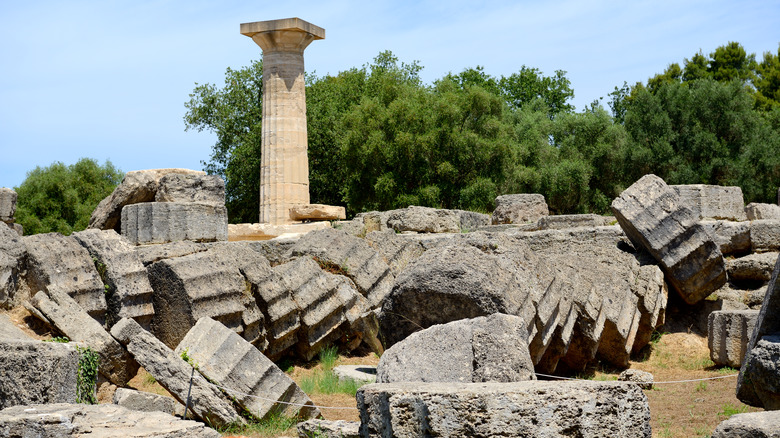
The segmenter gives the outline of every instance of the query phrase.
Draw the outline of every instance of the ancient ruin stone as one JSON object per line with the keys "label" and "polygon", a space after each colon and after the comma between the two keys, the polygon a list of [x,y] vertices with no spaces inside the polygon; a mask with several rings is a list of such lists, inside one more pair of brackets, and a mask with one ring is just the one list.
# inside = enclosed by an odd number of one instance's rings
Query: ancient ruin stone
{"label": "ancient ruin stone", "polygon": [[376,381],[377,370],[375,366],[365,365],[340,365],[333,368],[333,372],[340,381],[350,380],[358,382],[375,383]]}
{"label": "ancient ruin stone", "polygon": [[737,368],[741,366],[746,353],[748,344],[758,316],[759,310],[727,310],[725,311],[716,311],[709,314],[708,321],[708,344],[710,351],[710,358],[716,365]]}
{"label": "ancient ruin stone", "polygon": [[144,266],[166,259],[180,257],[199,252],[203,252],[209,250],[209,244],[189,241],[177,241],[164,244],[148,245],[136,246],[135,250]]}
{"label": "ancient ruin stone", "polygon": [[620,373],[617,380],[620,381],[630,382],[638,384],[639,387],[643,389],[649,390],[653,388],[654,378],[653,374],[648,372],[639,370],[631,369],[627,369]]}
{"label": "ancient ruin stone", "polygon": [[35,430],[37,436],[54,437],[87,436],[97,438],[140,436],[160,438],[178,438],[182,437],[203,438],[220,438],[221,434],[201,423],[189,420],[183,420],[161,412],[144,412],[131,410],[117,405],[109,404],[90,405],[80,404],[56,403],[52,404],[31,406],[17,406],[0,411],[0,436],[17,437],[27,436]]}
{"label": "ancient ruin stone", "polygon": [[743,254],[751,251],[751,222],[713,221],[701,221],[700,223],[717,244],[724,255],[733,254]]}
{"label": "ancient ruin stone", "polygon": [[170,173],[160,177],[154,199],[155,202],[201,203],[212,204],[218,206],[224,206],[225,202],[225,184],[222,178],[216,175],[184,174]]}
{"label": "ancient ruin stone", "polygon": [[341,420],[331,421],[333,420],[312,419],[297,424],[297,429],[299,436],[307,437],[330,438],[360,438],[359,431],[360,426],[359,422]]}
{"label": "ancient ruin stone", "polygon": [[651,437],[650,412],[646,396],[638,386],[603,382],[525,382],[506,383],[427,383],[413,382],[365,385],[358,390],[357,397],[361,420],[360,436],[414,437],[418,436],[519,437],[571,436],[590,437]]}
{"label": "ancient ruin stone", "polygon": [[737,397],[745,403],[753,406],[762,407],[768,410],[780,409],[780,317],[780,282],[777,278],[780,274],[780,263],[776,263],[771,279],[767,287],[762,306],[755,324],[740,371],[737,386]]}
{"label": "ancient ruin stone", "polygon": [[[231,330],[210,318],[204,317],[190,330],[174,351],[178,354],[186,353],[198,366],[198,370],[208,379],[218,385],[242,407],[258,418],[262,419],[275,414],[282,414],[286,416],[299,416],[304,419],[318,417],[320,413],[311,400],[298,386],[294,381],[258,350]],[[277,401],[293,404],[276,403]]]}
{"label": "ancient ruin stone", "polygon": [[775,264],[778,258],[778,252],[761,253],[751,254],[743,257],[726,260],[726,267],[729,279],[730,281],[739,280],[746,280],[769,281]]}
{"label": "ancient ruin stone", "polygon": [[133,318],[146,329],[149,329],[154,311],[152,300],[153,291],[148,279],[147,272],[133,246],[113,230],[105,230],[89,229],[81,232],[74,233],[73,237],[88,250],[95,262],[104,284],[107,288],[106,295],[108,310],[106,319],[109,326],[124,317]]}
{"label": "ancient ruin stone", "polygon": [[377,383],[416,382],[511,382],[536,379],[527,343],[527,325],[520,317],[502,314],[493,314],[486,317],[460,320],[441,325],[436,325],[415,333],[385,351],[377,367]]}
{"label": "ancient ruin stone", "polygon": [[16,299],[16,292],[19,288],[20,274],[23,269],[23,261],[26,253],[26,249],[19,235],[9,228],[0,224],[0,306],[9,307],[20,304],[19,299]]}
{"label": "ancient ruin stone", "polygon": [[158,244],[181,240],[190,240],[202,242],[227,241],[227,211],[224,205],[216,205],[204,203],[189,203],[150,202],[124,206],[122,213],[121,234],[131,243],[137,245],[154,243]]}
{"label": "ancient ruin stone", "polygon": [[133,411],[152,412],[161,412],[173,415],[184,416],[185,406],[179,403],[173,398],[152,393],[139,391],[126,388],[117,388],[113,396],[113,404],[118,405]]}
{"label": "ancient ruin stone", "polygon": [[780,437],[780,409],[775,411],[755,412],[736,414],[721,422],[716,428],[712,435],[712,438],[769,438]]}
{"label": "ancient ruin stone", "polygon": [[73,299],[63,292],[56,290],[51,290],[48,297],[45,292],[39,292],[33,297],[31,302],[55,327],[72,341],[80,342],[90,347],[97,352],[100,358],[99,365],[99,372],[113,383],[119,386],[123,386],[138,372],[138,365],[121,345],[106,332],[100,324],[89,316]]}
{"label": "ancient ruin stone", "polygon": [[541,218],[548,215],[549,211],[543,195],[539,194],[512,194],[498,196],[495,200],[495,209],[492,215],[492,224],[519,224],[529,222],[536,222]]}
{"label": "ancient ruin stone", "polygon": [[138,203],[154,201],[159,181],[164,176],[172,173],[188,175],[205,175],[206,172],[183,169],[152,169],[127,172],[121,183],[115,188],[111,195],[101,201],[91,215],[88,228],[107,229],[113,229],[117,232],[121,232],[121,214],[124,206]]}
{"label": "ancient ruin stone", "polygon": [[748,220],[780,220],[780,206],[775,204],[757,203],[750,203],[745,208],[745,212]]}
{"label": "ancient ruin stone", "polygon": [[423,233],[457,233],[461,232],[459,215],[453,210],[436,209],[428,207],[411,206],[404,209],[395,210],[389,213],[387,220],[387,226],[398,232],[412,231]]}
{"label": "ancient ruin stone", "polygon": [[30,337],[13,323],[8,316],[4,314],[0,314],[0,341],[30,341],[33,339]]}
{"label": "ancient ruin stone", "polygon": [[365,241],[381,254],[391,269],[393,276],[399,275],[406,267],[411,262],[423,254],[424,250],[422,246],[419,242],[405,238],[392,230],[388,229],[382,231],[376,231],[366,234]]}
{"label": "ancient ruin stone", "polygon": [[170,348],[174,348],[199,319],[207,316],[217,320],[238,333],[243,333],[244,329],[242,320],[246,298],[251,297],[251,289],[232,258],[220,257],[216,252],[206,251],[171,259],[165,259],[148,266],[149,279],[154,291],[154,301],[155,315],[153,321],[153,331],[158,338]]}
{"label": "ancient ruin stone", "polygon": [[594,214],[573,214],[569,215],[562,215],[544,216],[539,219],[537,223],[540,230],[559,229],[563,229],[579,227],[587,227],[606,226],[615,222],[615,218],[610,216],[602,216]]}
{"label": "ancient ruin stone", "polygon": [[15,214],[17,197],[17,193],[13,190],[9,188],[2,187],[0,190],[0,222],[13,223]]}
{"label": "ancient ruin stone", "polygon": [[[36,341],[12,341],[0,340],[0,409],[18,405],[56,403],[75,403],[77,395],[77,373],[79,354],[74,345]],[[0,436],[4,426],[0,420]]]}
{"label": "ancient ruin stone", "polygon": [[657,176],[650,174],[642,177],[612,202],[612,209],[621,227],[629,238],[636,244],[647,250],[660,264],[666,273],[669,282],[687,303],[695,304],[726,283],[725,265],[719,248],[687,207],[682,204],[676,192]]}
{"label": "ancient ruin stone", "polygon": [[739,221],[744,221],[746,218],[743,194],[741,188],[737,186],[726,186],[695,184],[689,185],[671,185],[670,187],[676,191],[680,199],[680,203],[690,209],[694,217],[699,220],[704,219],[709,219]]}
{"label": "ancient ruin stone", "polygon": [[26,279],[33,294],[38,291],[46,291],[51,292],[55,290],[65,292],[70,296],[91,316],[102,324],[105,320],[107,306],[105,298],[105,290],[92,258],[87,250],[81,246],[75,238],[64,236],[58,233],[49,233],[26,236],[22,238],[28,254],[27,263],[28,267]]}
{"label": "ancient ruin stone", "polygon": [[460,232],[473,232],[484,226],[487,226],[491,224],[491,215],[476,212],[460,210],[452,210],[458,215]]}
{"label": "ancient ruin stone", "polygon": [[753,252],[775,252],[780,251],[780,220],[755,220],[750,223],[750,236],[751,248]]}
{"label": "ancient ruin stone", "polygon": [[329,228],[308,233],[297,241],[292,247],[290,252],[293,257],[304,255],[311,255],[328,269],[333,269],[348,277],[354,282],[361,294],[367,298],[371,309],[381,306],[382,301],[390,291],[394,278],[389,267],[380,254],[369,245],[365,240],[349,235],[345,232]]}
{"label": "ancient ruin stone", "polygon": [[244,424],[245,422],[232,405],[231,401],[214,386],[201,377],[196,373],[197,378],[193,378],[193,367],[134,321],[125,317],[112,327],[111,335],[123,344],[134,357],[152,376],[182,404],[186,403],[187,395],[191,394],[190,407],[197,416],[210,424],[217,426],[222,426],[235,423]]}
{"label": "ancient ruin stone", "polygon": [[290,208],[290,219],[295,221],[312,220],[342,220],[346,219],[346,212],[344,207],[319,204],[306,204],[304,205],[295,205]]}

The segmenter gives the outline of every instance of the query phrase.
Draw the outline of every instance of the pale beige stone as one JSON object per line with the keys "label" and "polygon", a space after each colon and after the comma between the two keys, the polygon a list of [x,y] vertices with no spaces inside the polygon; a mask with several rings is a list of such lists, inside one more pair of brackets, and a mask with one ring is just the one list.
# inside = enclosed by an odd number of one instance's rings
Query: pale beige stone
{"label": "pale beige stone", "polygon": [[312,220],[316,221],[323,220],[341,220],[346,219],[346,212],[344,207],[319,204],[309,204],[305,205],[296,205],[289,209],[291,219],[296,221],[307,220]]}
{"label": "pale beige stone", "polygon": [[257,241],[268,240],[280,237],[296,237],[308,233],[308,232],[331,227],[330,223],[325,221],[306,223],[277,225],[256,223],[252,224],[247,223],[241,224],[228,224],[228,241]]}
{"label": "pale beige stone", "polygon": [[312,41],[325,38],[325,30],[298,18],[290,18],[241,24],[241,33],[252,38],[263,50],[263,88],[260,207],[259,222],[277,225],[291,223],[289,208],[299,204],[309,204],[309,182],[307,148],[307,131],[303,52]]}

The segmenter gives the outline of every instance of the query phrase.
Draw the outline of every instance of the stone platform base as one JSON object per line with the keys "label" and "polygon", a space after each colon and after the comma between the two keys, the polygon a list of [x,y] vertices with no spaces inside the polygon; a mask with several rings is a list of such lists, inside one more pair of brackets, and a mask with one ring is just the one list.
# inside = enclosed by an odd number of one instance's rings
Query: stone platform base
{"label": "stone platform base", "polygon": [[325,221],[323,222],[316,222],[278,225],[254,223],[252,224],[228,224],[228,241],[257,241],[268,240],[279,237],[292,237],[308,233],[308,232],[326,228],[331,228],[330,222]]}

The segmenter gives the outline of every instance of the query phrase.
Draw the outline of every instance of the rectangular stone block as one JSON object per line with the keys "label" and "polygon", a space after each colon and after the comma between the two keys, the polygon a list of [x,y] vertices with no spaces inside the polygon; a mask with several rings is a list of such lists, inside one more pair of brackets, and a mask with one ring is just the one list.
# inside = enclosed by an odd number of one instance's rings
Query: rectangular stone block
{"label": "rectangular stone block", "polygon": [[747,221],[740,222],[726,221],[701,221],[700,223],[705,229],[719,247],[723,255],[734,254],[747,253],[751,251],[751,231],[752,223]]}
{"label": "rectangular stone block", "polygon": [[608,216],[604,216],[593,214],[573,214],[569,215],[559,215],[545,216],[540,218],[537,223],[540,230],[559,229],[563,229],[581,227],[591,227],[606,226],[617,221],[614,217]]}
{"label": "rectangular stone block", "polygon": [[[318,417],[320,413],[311,400],[298,386],[294,381],[258,350],[235,333],[220,323],[210,318],[204,317],[191,329],[177,347],[175,352],[180,355],[184,352],[197,364],[200,372],[211,381],[223,387],[225,392],[236,400],[238,404],[255,416],[262,419],[274,414],[282,414],[286,416],[299,416],[305,419]],[[279,401],[293,404],[276,403]]]}
{"label": "rectangular stone block", "polygon": [[148,202],[138,204],[126,205],[122,210],[122,216],[121,223],[122,235],[135,245],[155,243],[164,243],[182,240],[189,240],[202,242],[227,241],[227,212],[225,207],[206,203],[160,202]]}
{"label": "rectangular stone block", "polygon": [[774,204],[758,203],[750,203],[745,208],[746,216],[748,220],[780,220],[780,206]]}
{"label": "rectangular stone block", "polygon": [[542,217],[549,215],[549,210],[543,195],[539,194],[511,194],[498,196],[495,200],[496,207],[492,214],[492,225],[505,224],[518,224],[530,222],[536,222]]}
{"label": "rectangular stone block", "polygon": [[747,350],[748,344],[758,316],[759,310],[727,310],[712,312],[708,318],[708,343],[711,359],[716,365],[736,368],[740,367]]}
{"label": "rectangular stone block", "polygon": [[780,251],[780,220],[755,220],[750,223],[750,239],[752,252],[759,252]]}
{"label": "rectangular stone block", "polygon": [[621,227],[632,242],[646,249],[659,263],[666,273],[668,281],[687,303],[694,304],[700,301],[719,288],[726,282],[725,264],[719,248],[689,209],[682,204],[675,190],[666,185],[662,179],[654,175],[650,174],[642,177],[612,202],[612,209]]}
{"label": "rectangular stone block", "polygon": [[178,173],[170,173],[160,178],[155,195],[155,202],[168,202],[187,203],[189,202],[213,204],[219,206],[224,206],[225,202],[225,184],[221,177],[217,175],[186,174]]}
{"label": "rectangular stone block", "polygon": [[17,194],[13,189],[2,187],[0,190],[0,222],[5,222],[10,223],[14,222],[15,209],[16,209]]}
{"label": "rectangular stone block", "polygon": [[603,382],[555,382],[526,381],[509,383],[420,383],[371,384],[361,387],[356,395],[361,419],[360,437],[409,437],[432,436],[463,437],[555,437],[560,436],[597,437],[651,437],[650,412],[646,396],[638,386]]}
{"label": "rectangular stone block", "polygon": [[69,344],[35,341],[0,341],[0,409],[20,405],[55,403],[75,403],[77,395],[77,371],[79,354],[75,347]]}
{"label": "rectangular stone block", "polygon": [[295,221],[310,220],[318,221],[325,220],[341,220],[346,219],[346,215],[345,208],[340,206],[334,206],[319,204],[306,204],[304,205],[295,205],[289,209],[291,219]]}
{"label": "rectangular stone block", "polygon": [[117,388],[113,397],[113,403],[123,407],[134,411],[149,412],[162,412],[172,415],[184,416],[185,406],[181,404],[173,398],[152,393],[145,392],[124,388]]}
{"label": "rectangular stone block", "polygon": [[744,200],[742,191],[740,187],[697,184],[690,185],[670,185],[679,195],[681,204],[689,208],[697,220],[706,219],[741,221],[746,219]]}

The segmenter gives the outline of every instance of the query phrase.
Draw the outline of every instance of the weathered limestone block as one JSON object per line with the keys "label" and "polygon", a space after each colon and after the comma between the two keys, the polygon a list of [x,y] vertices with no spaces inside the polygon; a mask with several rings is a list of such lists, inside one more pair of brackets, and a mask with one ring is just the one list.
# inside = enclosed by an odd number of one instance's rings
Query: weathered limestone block
{"label": "weathered limestone block", "polygon": [[138,203],[154,201],[159,181],[164,176],[172,173],[188,175],[205,175],[205,172],[185,169],[151,169],[127,172],[123,180],[110,195],[101,201],[91,215],[88,228],[107,229],[113,229],[117,232],[121,232],[121,214],[124,206]]}
{"label": "weathered limestone block", "polygon": [[173,415],[184,416],[185,406],[179,403],[173,398],[151,393],[124,388],[117,388],[113,396],[113,404],[135,411],[150,412],[161,412]]}
{"label": "weathered limestone block", "polygon": [[411,206],[407,208],[395,210],[390,213],[387,219],[387,226],[398,232],[412,231],[423,233],[461,233],[460,218],[455,210],[438,209],[427,207]]}
{"label": "weathered limestone block", "polygon": [[71,298],[61,291],[54,290],[49,292],[49,296],[43,292],[39,292],[32,298],[31,303],[61,332],[67,336],[70,340],[83,343],[95,350],[100,357],[99,372],[116,385],[123,386],[135,375],[138,369],[138,365],[121,345],[105,331],[101,325],[93,319]]}
{"label": "weathered limestone block", "polygon": [[224,388],[230,388],[226,392],[242,407],[258,418],[262,419],[274,414],[283,414],[287,416],[299,416],[305,419],[318,417],[320,413],[311,400],[298,386],[294,381],[258,350],[235,333],[220,323],[205,316],[190,330],[174,351],[179,355],[184,352],[198,364],[198,371],[211,381]]}
{"label": "weathered limestone block", "polygon": [[371,308],[378,308],[391,289],[394,279],[390,268],[381,255],[364,240],[350,235],[342,231],[329,228],[306,234],[293,245],[290,252],[293,257],[304,255],[310,255],[320,262],[337,270],[351,279],[355,284],[362,295],[366,297]]}
{"label": "weathered limestone block", "polygon": [[737,384],[737,397],[745,403],[753,406],[762,407],[768,410],[780,409],[780,316],[780,282],[778,278],[780,274],[780,263],[776,263],[771,279],[766,289],[765,297],[747,348],[747,353],[743,360]]}
{"label": "weathered limestone block", "polygon": [[681,204],[689,208],[696,219],[709,219],[739,221],[746,220],[744,200],[741,188],[737,186],[726,186],[694,184],[690,185],[670,185],[676,191],[680,199]]}
{"label": "weathered limestone block", "polygon": [[146,331],[132,319],[124,318],[112,327],[111,335],[123,344],[139,363],[167,390],[182,404],[186,403],[188,391],[192,380],[190,406],[193,412],[200,418],[216,426],[227,425],[233,423],[245,424],[245,422],[232,405],[231,401],[214,386],[201,377],[196,373],[197,378],[191,379],[193,368],[178,355],[150,333]]}
{"label": "weathered limestone block", "polygon": [[748,220],[780,220],[780,206],[775,204],[757,203],[750,203],[745,208],[745,213]]}
{"label": "weathered limestone block", "polygon": [[332,228],[343,231],[351,235],[358,237],[365,236],[366,234],[366,230],[362,218],[357,218],[357,217],[350,220],[340,220],[332,222]]}
{"label": "weathered limestone block", "polygon": [[228,241],[262,241],[279,238],[283,236],[287,238],[300,236],[309,232],[326,228],[331,228],[330,221],[321,221],[317,222],[280,224],[275,225],[266,223],[256,223],[228,224]]}
{"label": "weathered limestone block", "polygon": [[8,316],[4,314],[0,314],[0,341],[30,341],[34,340],[14,324]]}
{"label": "weathered limestone block", "polygon": [[720,423],[712,434],[712,438],[771,438],[780,437],[780,410],[775,411],[753,412],[734,415]]}
{"label": "weathered limestone block", "polygon": [[730,259],[726,259],[726,269],[730,280],[748,280],[769,281],[775,264],[778,258],[778,252],[768,252],[764,253],[757,253],[738,258]]}
{"label": "weathered limestone block", "polygon": [[11,306],[21,304],[15,295],[20,283],[20,274],[23,269],[23,261],[26,254],[26,249],[22,241],[21,237],[8,227],[0,225],[0,306]]}
{"label": "weathered limestone block", "polygon": [[717,365],[737,368],[741,366],[746,353],[748,344],[758,316],[759,310],[728,310],[726,311],[716,311],[709,314],[708,321],[708,344],[710,351],[710,358]]}
{"label": "weathered limestone block", "polygon": [[199,319],[207,316],[217,320],[238,333],[243,333],[243,317],[245,297],[251,297],[251,287],[246,282],[239,269],[231,258],[220,257],[216,252],[206,251],[171,259],[165,259],[147,266],[149,279],[154,291],[154,305],[153,332],[167,347],[174,348]]}
{"label": "weathered limestone block", "polygon": [[751,248],[753,252],[759,252],[780,251],[780,220],[755,220],[750,223],[750,236]]}
{"label": "weathered limestone block", "polygon": [[319,204],[305,204],[301,205],[294,205],[289,209],[290,215],[290,219],[294,221],[311,220],[321,221],[322,220],[342,220],[346,219],[346,212],[344,207]]}
{"label": "weathered limestone block", "polygon": [[154,243],[165,243],[180,240],[190,240],[202,242],[227,241],[227,212],[224,205],[216,205],[204,203],[190,203],[149,202],[129,205],[122,209],[121,234],[131,243],[136,245]]}
{"label": "weathered limestone block", "polygon": [[472,318],[498,313],[522,316],[528,326],[529,335],[533,334],[537,321],[553,313],[553,309],[538,316],[537,306],[544,292],[543,286],[539,283],[538,260],[526,245],[512,240],[505,236],[487,237],[481,233],[469,233],[467,238],[454,239],[428,250],[410,264],[398,277],[392,290],[383,303],[380,322],[386,348],[390,347],[419,329],[466,318]]}
{"label": "weathered limestone block", "polygon": [[340,365],[333,368],[333,372],[340,381],[351,380],[358,382],[376,383],[377,368],[375,366],[365,365]]}
{"label": "weathered limestone block", "polygon": [[491,215],[475,212],[460,210],[452,210],[455,211],[459,218],[459,224],[460,232],[472,232],[477,230],[481,227],[491,225]]}
{"label": "weathered limestone block", "polygon": [[[299,307],[292,297],[293,291],[288,288],[285,279],[287,270],[293,266],[280,265],[273,269],[269,266],[258,264],[253,269],[254,273],[249,277],[256,302],[263,314],[267,341],[267,346],[263,351],[268,358],[276,359],[280,357],[291,348],[297,344],[298,338],[297,332],[301,327]],[[291,275],[295,269],[290,269]]]}
{"label": "weathered limestone block", "polygon": [[360,438],[359,430],[360,426],[359,422],[340,420],[335,421],[318,419],[312,419],[297,424],[298,437],[340,438]]}
{"label": "weathered limestone block", "polygon": [[633,369],[627,369],[620,373],[617,380],[622,381],[636,383],[640,388],[649,390],[653,388],[654,381],[654,377],[651,373],[644,371]]}
{"label": "weathered limestone block", "polygon": [[90,229],[72,234],[80,244],[87,249],[97,265],[99,273],[105,286],[107,286],[106,295],[108,311],[106,320],[109,326],[124,317],[133,318],[146,329],[149,329],[154,312],[152,300],[153,290],[149,282],[146,270],[133,246],[113,230],[105,230]]}
{"label": "weathered limestone block", "polygon": [[680,197],[660,177],[650,174],[642,177],[612,202],[612,209],[622,229],[631,240],[645,249],[656,259],[667,274],[667,279],[687,303],[695,304],[726,283],[725,264],[719,248],[687,207],[680,203]]}
{"label": "weathered limestone block", "polygon": [[158,184],[154,199],[155,202],[177,202],[186,203],[190,202],[211,204],[219,206],[224,206],[225,202],[225,184],[221,177],[214,175],[188,174],[169,173],[160,178]]}
{"label": "weathered limestone block", "polygon": [[538,220],[537,225],[540,230],[561,229],[580,227],[589,227],[606,226],[615,222],[615,218],[610,216],[602,216],[594,214],[572,214],[570,215],[561,215],[543,216]]}
{"label": "weathered limestone block", "polygon": [[13,190],[9,188],[1,187],[0,190],[0,222],[13,223],[15,214],[17,197],[17,193]]}
{"label": "weathered limestone block", "polygon": [[[297,306],[298,322],[296,333],[296,345],[297,354],[307,360],[313,358],[321,349],[345,336],[358,340],[347,348],[356,348],[361,340],[365,340],[372,348],[377,349],[376,333],[378,329],[373,312],[371,312],[366,300],[355,288],[353,283],[345,277],[324,272],[311,257],[301,257],[289,263],[275,267],[274,271],[281,277],[283,287],[289,291],[293,302]],[[285,342],[280,342],[278,348],[286,345],[292,347],[292,338]],[[275,355],[277,351],[271,350],[270,354]]]}
{"label": "weathered limestone block", "polygon": [[[77,373],[79,354],[74,345],[36,341],[12,341],[0,340],[0,409],[18,405],[53,403],[75,403],[77,395]],[[2,436],[2,424],[0,420],[0,436]]]}
{"label": "weathered limestone block", "polygon": [[713,221],[701,221],[700,223],[717,244],[724,255],[733,254],[747,253],[751,251],[751,222]]}
{"label": "weathered limestone block", "polygon": [[62,291],[68,294],[88,313],[100,323],[104,322],[107,308],[104,285],[101,280],[91,256],[87,250],[81,246],[75,238],[64,236],[58,233],[49,233],[22,237],[28,256],[27,282],[33,294],[41,290],[51,292],[55,290]]}
{"label": "weathered limestone block", "polygon": [[180,257],[195,253],[207,251],[209,248],[209,243],[204,243],[189,241],[177,241],[169,243],[149,245],[135,246],[135,250],[144,266],[166,259]]}
{"label": "weathered limestone block", "polygon": [[377,383],[412,382],[511,382],[536,379],[527,343],[527,325],[520,317],[502,314],[493,314],[488,316],[456,321],[441,325],[436,325],[415,333],[386,350],[377,367]]}
{"label": "weathered limestone block", "polygon": [[424,249],[419,242],[405,238],[392,230],[387,229],[382,231],[374,231],[366,234],[365,241],[381,254],[391,269],[393,276],[399,275],[406,267],[411,262],[423,254]]}
{"label": "weathered limestone block", "polygon": [[495,200],[496,207],[492,215],[492,224],[519,224],[529,222],[536,222],[542,217],[549,215],[549,210],[543,195],[539,194],[512,194],[498,196]]}
{"label": "weathered limestone block", "polygon": [[527,381],[507,383],[423,383],[415,382],[365,385],[358,390],[357,398],[361,419],[361,437],[467,436],[472,437],[539,437],[562,436],[597,437],[651,437],[650,412],[646,396],[638,386],[603,382],[552,382]]}
{"label": "weathered limestone block", "polygon": [[144,412],[131,410],[117,405],[109,404],[88,405],[71,402],[29,406],[17,406],[0,411],[0,436],[9,437],[25,437],[29,436],[52,437],[79,437],[86,436],[98,438],[144,436],[142,437],[171,438],[189,437],[196,438],[220,438],[221,434],[201,423],[189,420],[182,420],[162,412]]}

